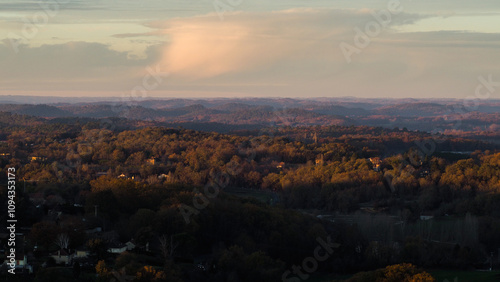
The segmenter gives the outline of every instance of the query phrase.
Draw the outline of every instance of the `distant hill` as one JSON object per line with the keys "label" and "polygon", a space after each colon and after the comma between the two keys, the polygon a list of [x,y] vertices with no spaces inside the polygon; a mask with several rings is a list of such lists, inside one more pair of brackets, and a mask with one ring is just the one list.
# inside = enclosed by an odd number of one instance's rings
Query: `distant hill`
{"label": "distant hill", "polygon": [[371,112],[362,108],[350,108],[342,106],[336,105],[324,105],[322,106],[313,106],[305,107],[305,109],[312,111],[316,113],[328,115],[347,116],[362,116],[369,115],[370,113]]}
{"label": "distant hill", "polygon": [[135,106],[131,107],[123,107],[123,108],[119,113],[119,117],[135,120],[155,120],[161,117],[162,116],[161,111],[156,110],[139,106]]}
{"label": "distant hill", "polygon": [[0,104],[0,112],[9,112],[24,115],[36,116],[41,117],[46,117],[50,118],[55,117],[68,117],[73,116],[73,113],[60,109],[56,107],[43,104],[38,105],[18,104]]}
{"label": "distant hill", "polygon": [[221,105],[215,106],[213,109],[230,112],[243,111],[248,110],[253,108],[257,108],[259,106],[236,102],[231,102]]}
{"label": "distant hill", "polygon": [[401,116],[412,116],[416,117],[421,116],[438,116],[452,113],[454,108],[450,105],[443,105],[435,103],[403,103],[405,104],[400,104],[381,107],[374,110],[373,109],[373,113],[380,115]]}
{"label": "distant hill", "polygon": [[[0,102],[0,111],[51,119],[60,118],[116,118],[132,120],[138,123],[154,123],[182,124],[198,129],[205,127],[210,128],[225,128],[222,130],[244,130],[257,127],[276,126],[287,126],[296,127],[314,125],[358,125],[379,126],[387,128],[406,128],[410,130],[432,131],[438,128],[443,131],[453,132],[483,130],[497,131],[500,126],[498,119],[500,112],[500,100],[480,101],[478,107],[473,109],[465,109],[461,100],[371,99],[344,97],[342,98],[294,99],[288,98],[220,98],[198,99],[156,99],[137,101],[115,101],[111,99],[92,102],[81,102],[81,98],[74,103],[68,103],[64,99],[54,104],[9,104]],[[460,125],[455,121],[460,118]]]}
{"label": "distant hill", "polygon": [[115,110],[112,105],[98,104],[91,104],[89,105],[70,105],[60,106],[61,109],[68,111],[72,113],[77,116],[84,117],[92,117],[96,118],[111,117],[116,117],[120,113]]}
{"label": "distant hill", "polygon": [[227,102],[223,101],[216,101],[215,103],[211,100],[184,99],[170,99],[168,100],[148,100],[139,102],[138,105],[141,106],[156,109],[173,109],[187,107],[195,105],[200,105],[204,107],[208,107],[223,104]]}
{"label": "distant hill", "polygon": [[27,115],[22,115],[14,113],[0,111],[0,127],[7,127],[12,126],[17,127],[41,124],[43,123],[43,119]]}

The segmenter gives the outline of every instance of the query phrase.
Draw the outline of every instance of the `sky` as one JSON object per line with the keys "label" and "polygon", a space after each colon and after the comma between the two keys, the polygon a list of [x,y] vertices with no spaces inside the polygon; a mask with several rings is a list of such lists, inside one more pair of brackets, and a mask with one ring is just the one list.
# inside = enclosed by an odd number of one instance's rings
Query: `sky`
{"label": "sky", "polygon": [[[110,96],[143,98],[162,97],[190,98],[229,97],[283,97],[302,98],[325,97],[451,98],[460,99],[473,95],[479,83],[478,78],[491,76],[493,81],[500,81],[500,1],[496,0],[306,0],[216,0],[46,0],[40,1],[0,0],[0,95],[16,95],[94,97]],[[499,98],[500,88],[490,97]]]}

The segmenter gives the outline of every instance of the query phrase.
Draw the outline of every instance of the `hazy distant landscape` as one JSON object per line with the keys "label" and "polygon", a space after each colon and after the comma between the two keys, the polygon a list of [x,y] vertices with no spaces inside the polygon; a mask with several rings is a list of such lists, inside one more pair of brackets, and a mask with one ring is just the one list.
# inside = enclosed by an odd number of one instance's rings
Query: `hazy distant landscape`
{"label": "hazy distant landscape", "polygon": [[[448,134],[474,136],[471,132],[479,132],[485,136],[496,136],[500,128],[500,101],[493,100],[472,105],[459,100],[378,99],[334,98],[300,99],[280,98],[200,99],[131,99],[127,102],[121,101],[80,102],[70,103],[63,98],[53,97],[53,103],[36,104],[37,97],[4,97],[5,102],[0,100],[0,111],[46,118],[67,118],[71,117],[94,118],[112,117],[155,122],[178,124],[187,128],[203,130],[203,124],[211,123],[207,130],[223,132],[239,129],[253,129],[268,125],[285,126],[338,125],[348,126],[355,125],[381,126],[387,128],[402,128]],[[218,130],[216,124],[222,124]]]}

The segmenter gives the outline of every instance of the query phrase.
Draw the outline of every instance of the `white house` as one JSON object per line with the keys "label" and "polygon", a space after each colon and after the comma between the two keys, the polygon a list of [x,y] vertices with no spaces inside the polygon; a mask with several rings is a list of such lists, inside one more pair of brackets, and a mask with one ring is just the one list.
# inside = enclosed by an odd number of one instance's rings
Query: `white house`
{"label": "white house", "polygon": [[57,264],[61,264],[70,265],[72,262],[74,255],[74,253],[75,252],[64,249],[62,249],[55,252],[51,253],[51,257],[54,258],[54,259]]}
{"label": "white house", "polygon": [[121,244],[119,245],[113,246],[109,248],[108,248],[107,252],[112,253],[119,254],[124,252],[127,251],[127,245],[123,244]]}

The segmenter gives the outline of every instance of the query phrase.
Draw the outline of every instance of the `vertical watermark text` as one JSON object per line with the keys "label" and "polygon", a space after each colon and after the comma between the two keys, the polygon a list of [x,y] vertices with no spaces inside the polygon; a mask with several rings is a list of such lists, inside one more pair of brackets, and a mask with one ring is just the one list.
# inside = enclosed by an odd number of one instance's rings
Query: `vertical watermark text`
{"label": "vertical watermark text", "polygon": [[8,207],[7,213],[8,217],[7,222],[7,228],[9,236],[7,246],[8,244],[8,253],[7,257],[8,263],[7,262],[8,269],[9,274],[15,274],[16,258],[16,222],[17,224],[16,215],[16,171],[14,167],[10,167],[7,169],[8,185]]}

